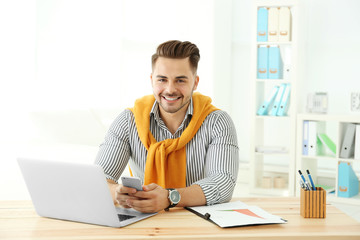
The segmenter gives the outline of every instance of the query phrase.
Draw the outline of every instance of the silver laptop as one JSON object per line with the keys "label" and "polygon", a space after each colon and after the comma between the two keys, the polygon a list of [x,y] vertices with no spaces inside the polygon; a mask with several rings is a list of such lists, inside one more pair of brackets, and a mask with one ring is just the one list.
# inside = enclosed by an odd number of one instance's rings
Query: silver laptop
{"label": "silver laptop", "polygon": [[103,170],[100,166],[62,162],[47,161],[27,159],[17,159],[37,214],[44,217],[67,220],[114,227],[122,227],[157,214],[155,213],[147,214],[139,212],[133,209],[117,208],[114,205]]}

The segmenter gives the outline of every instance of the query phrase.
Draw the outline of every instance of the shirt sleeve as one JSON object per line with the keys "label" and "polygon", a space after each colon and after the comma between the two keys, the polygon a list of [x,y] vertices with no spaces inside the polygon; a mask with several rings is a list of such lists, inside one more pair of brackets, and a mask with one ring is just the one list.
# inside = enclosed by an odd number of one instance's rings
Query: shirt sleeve
{"label": "shirt sleeve", "polygon": [[207,205],[211,205],[230,201],[235,187],[238,174],[239,162],[239,150],[237,142],[237,137],[235,127],[229,115],[223,111],[217,111],[218,113],[212,125],[211,141],[206,155],[205,178],[193,183],[200,186],[202,189],[206,198]]}
{"label": "shirt sleeve", "polygon": [[124,110],[114,121],[110,127],[105,137],[104,142],[100,146],[99,151],[96,157],[95,163],[103,168],[106,178],[117,182],[125,168],[130,158],[131,151],[129,141],[129,129],[128,125],[130,117],[130,110]]}

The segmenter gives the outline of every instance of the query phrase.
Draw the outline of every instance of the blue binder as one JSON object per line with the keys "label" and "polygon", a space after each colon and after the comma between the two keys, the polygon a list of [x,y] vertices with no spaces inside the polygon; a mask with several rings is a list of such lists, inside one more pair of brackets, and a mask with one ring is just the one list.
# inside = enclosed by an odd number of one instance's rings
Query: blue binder
{"label": "blue binder", "polygon": [[286,86],[286,84],[281,84],[278,92],[274,101],[274,103],[272,109],[270,113],[270,115],[275,116],[277,115],[278,109],[280,105],[281,100],[285,90]]}
{"label": "blue binder", "polygon": [[283,95],[281,101],[276,115],[279,116],[285,116],[287,112],[289,106],[290,96],[290,91],[291,93],[290,87],[291,89],[290,84],[287,84]]}
{"label": "blue binder", "polygon": [[350,163],[346,162],[339,162],[338,171],[338,196],[341,197],[348,197],[346,198],[352,197],[358,194],[359,190],[359,181]]}
{"label": "blue binder", "polygon": [[257,14],[257,41],[260,42],[266,42],[268,39],[268,10],[265,8],[259,8]]}
{"label": "blue binder", "polygon": [[262,45],[258,47],[258,54],[257,61],[258,59],[257,72],[257,78],[260,79],[267,79],[268,77],[268,47],[264,45]]}
{"label": "blue binder", "polygon": [[274,86],[271,92],[267,97],[263,103],[260,107],[257,112],[258,115],[267,115],[268,113],[269,106],[272,104],[279,89],[279,87],[278,86]]}
{"label": "blue binder", "polygon": [[269,69],[268,78],[271,79],[282,79],[282,62],[280,52],[280,48],[277,46],[272,46],[269,48],[268,59],[269,63],[268,64]]}

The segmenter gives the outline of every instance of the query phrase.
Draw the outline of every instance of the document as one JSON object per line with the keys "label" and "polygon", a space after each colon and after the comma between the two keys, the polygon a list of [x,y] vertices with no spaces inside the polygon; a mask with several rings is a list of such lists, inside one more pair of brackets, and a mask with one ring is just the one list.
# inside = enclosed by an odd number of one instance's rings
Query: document
{"label": "document", "polygon": [[275,224],[286,223],[287,221],[278,216],[269,213],[259,207],[255,206],[250,206],[240,201],[218,204],[210,206],[186,207],[186,209],[192,212],[205,219],[210,221],[223,228],[253,225],[270,224]]}

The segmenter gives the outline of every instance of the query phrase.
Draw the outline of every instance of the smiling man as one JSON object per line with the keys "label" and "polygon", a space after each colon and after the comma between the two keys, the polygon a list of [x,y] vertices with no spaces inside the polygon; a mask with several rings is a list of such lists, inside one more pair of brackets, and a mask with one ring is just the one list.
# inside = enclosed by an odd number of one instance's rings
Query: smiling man
{"label": "smiling man", "polygon": [[[236,183],[239,161],[237,138],[234,125],[229,115],[213,106],[209,97],[194,92],[199,84],[199,77],[197,73],[197,68],[200,57],[199,50],[196,45],[187,41],[183,42],[174,40],[160,44],[152,58],[152,72],[150,78],[153,91],[153,95],[144,96],[136,101],[133,108],[124,110],[113,123],[110,128],[104,142],[101,146],[95,163],[103,167],[115,203],[125,207],[131,207],[142,212],[155,212],[177,206],[183,207],[188,206],[210,205],[230,201]],[[116,183],[128,163],[132,174],[140,178],[144,182],[143,191],[125,187]]]}

